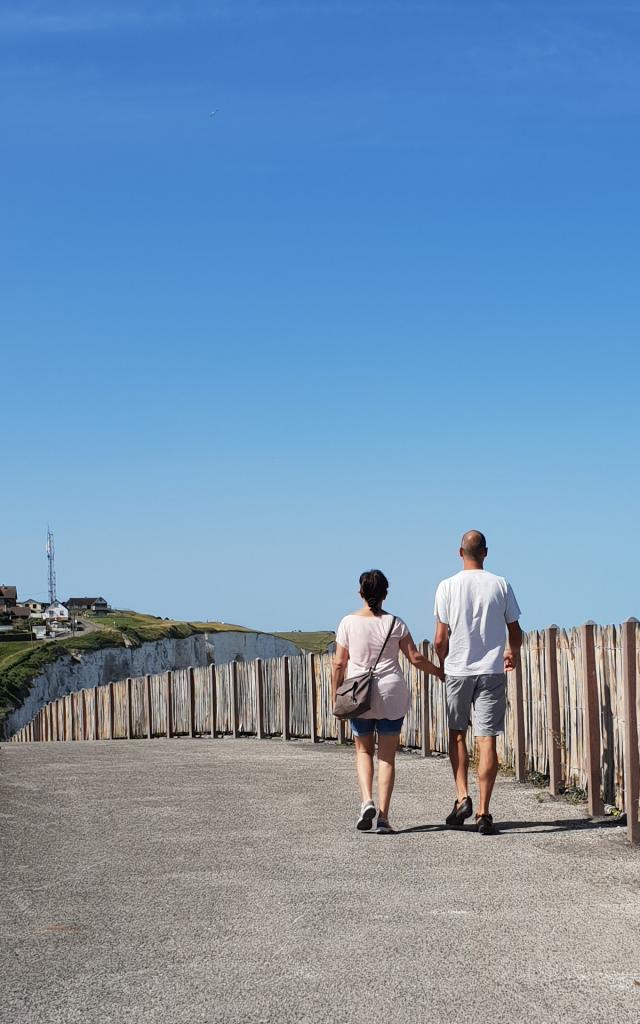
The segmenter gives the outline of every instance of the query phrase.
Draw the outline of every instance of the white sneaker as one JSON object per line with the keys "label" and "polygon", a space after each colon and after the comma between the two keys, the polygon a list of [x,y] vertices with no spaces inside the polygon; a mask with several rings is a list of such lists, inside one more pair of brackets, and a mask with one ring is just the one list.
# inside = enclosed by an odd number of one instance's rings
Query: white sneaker
{"label": "white sneaker", "polygon": [[371,830],[372,822],[376,815],[376,811],[374,803],[372,801],[362,802],[359,819],[356,824],[356,829],[363,831]]}

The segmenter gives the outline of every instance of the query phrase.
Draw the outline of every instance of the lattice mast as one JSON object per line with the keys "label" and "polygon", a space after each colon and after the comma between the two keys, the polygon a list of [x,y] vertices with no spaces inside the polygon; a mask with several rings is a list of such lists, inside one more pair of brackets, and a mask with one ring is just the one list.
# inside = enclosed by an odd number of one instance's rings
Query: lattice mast
{"label": "lattice mast", "polygon": [[48,526],[47,533],[46,551],[48,563],[49,604],[53,604],[57,601],[56,590],[55,558],[54,539],[53,534]]}

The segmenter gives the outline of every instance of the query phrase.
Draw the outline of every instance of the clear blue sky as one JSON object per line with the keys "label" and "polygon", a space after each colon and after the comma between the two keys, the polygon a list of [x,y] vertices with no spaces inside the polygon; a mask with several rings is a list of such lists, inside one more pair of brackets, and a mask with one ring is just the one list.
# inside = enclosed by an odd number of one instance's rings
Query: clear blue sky
{"label": "clear blue sky", "polygon": [[2,239],[0,246],[3,438],[0,466],[0,582],[17,583],[21,597],[46,594],[45,532],[50,522],[56,537],[59,596],[103,594],[113,605],[184,618],[219,618],[263,628],[327,628],[355,606],[356,577],[363,568],[381,567],[391,578],[390,607],[406,618],[417,639],[432,633],[433,588],[456,569],[459,534],[471,527],[488,533],[491,569],[511,579],[529,627],[640,617],[638,531],[640,140],[640,2],[598,2],[311,2],[109,3],[0,2],[0,129],[2,133]]}

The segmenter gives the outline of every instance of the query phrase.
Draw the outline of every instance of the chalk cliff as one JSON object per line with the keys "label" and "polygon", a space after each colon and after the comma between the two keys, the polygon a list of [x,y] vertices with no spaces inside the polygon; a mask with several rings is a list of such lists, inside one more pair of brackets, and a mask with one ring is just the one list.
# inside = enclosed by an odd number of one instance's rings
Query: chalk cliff
{"label": "chalk cliff", "polygon": [[44,705],[68,693],[122,679],[183,668],[226,663],[240,657],[247,661],[259,658],[265,659],[287,655],[297,655],[301,652],[293,643],[269,634],[227,631],[196,634],[184,639],[165,639],[127,648],[115,647],[63,657],[48,665],[34,679],[27,697],[22,706],[6,716],[5,733],[7,738],[31,720]]}

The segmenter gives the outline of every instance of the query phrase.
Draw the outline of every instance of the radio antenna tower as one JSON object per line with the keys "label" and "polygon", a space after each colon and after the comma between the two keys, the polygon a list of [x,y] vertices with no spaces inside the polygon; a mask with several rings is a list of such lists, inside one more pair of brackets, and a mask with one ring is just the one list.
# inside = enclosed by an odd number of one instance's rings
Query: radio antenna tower
{"label": "radio antenna tower", "polygon": [[56,591],[56,579],[54,559],[55,558],[54,539],[53,534],[48,526],[47,533],[46,551],[48,562],[49,604],[55,604],[57,600]]}

